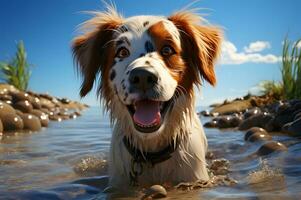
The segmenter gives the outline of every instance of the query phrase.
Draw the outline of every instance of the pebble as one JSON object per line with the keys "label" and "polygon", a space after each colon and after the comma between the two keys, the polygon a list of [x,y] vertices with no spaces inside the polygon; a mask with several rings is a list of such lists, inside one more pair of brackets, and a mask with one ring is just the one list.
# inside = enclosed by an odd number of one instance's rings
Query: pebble
{"label": "pebble", "polygon": [[4,95],[0,95],[0,100],[5,101],[12,101],[12,96],[11,96],[7,94],[2,94]]}
{"label": "pebble", "polygon": [[70,119],[76,119],[78,117],[75,113],[71,113],[69,116]]}
{"label": "pebble", "polygon": [[247,131],[245,135],[244,140],[247,140],[245,141],[249,140],[249,136],[250,138],[253,134],[257,133],[264,134],[268,135],[267,131],[265,129],[258,127],[253,127],[251,128]]}
{"label": "pebble", "polygon": [[252,116],[243,121],[239,126],[239,130],[246,130],[252,127],[265,127],[271,121],[274,119],[272,115],[267,113],[260,113],[262,114],[254,115]]}
{"label": "pebble", "polygon": [[217,123],[218,124],[216,120],[212,120],[214,121],[206,122],[204,125],[204,127],[209,128],[217,128],[218,127]]}
{"label": "pebble", "polygon": [[0,116],[1,120],[4,116],[4,115],[12,113],[15,113],[15,111],[13,107],[8,104],[1,101],[0,102]]}
{"label": "pebble", "polygon": [[32,105],[34,109],[41,109],[42,106],[41,105],[40,99],[38,97],[34,97],[31,102]]}
{"label": "pebble", "polygon": [[39,118],[42,126],[45,127],[47,127],[49,123],[49,120],[48,115],[41,111],[41,110],[34,109],[31,111],[31,115],[32,114]]}
{"label": "pebble", "polygon": [[27,100],[28,102],[30,99],[30,95],[28,93],[22,92],[13,92],[12,94],[11,92],[12,99],[13,97],[13,102],[23,101]]}
{"label": "pebble", "polygon": [[279,142],[274,141],[266,143],[260,147],[257,151],[257,155],[262,156],[263,156],[267,155],[276,151],[287,151],[287,147],[281,143]]}
{"label": "pebble", "polygon": [[207,110],[203,110],[205,111],[201,111],[200,113],[197,114],[207,117],[210,116],[210,112]]}
{"label": "pebble", "polygon": [[141,198],[143,199],[152,199],[163,198],[167,196],[167,192],[165,188],[163,186],[159,185],[154,185],[152,186],[145,191],[145,193],[144,197]]}
{"label": "pebble", "polygon": [[70,100],[66,98],[63,98],[59,100],[64,104],[67,104],[71,102]]}
{"label": "pebble", "polygon": [[41,123],[39,119],[39,118],[34,115],[30,114],[24,114],[20,117],[23,119],[24,126],[24,130],[25,129],[33,131],[39,131],[41,128]]}
{"label": "pebble", "polygon": [[13,131],[23,129],[24,126],[22,118],[15,113],[9,113],[5,115],[4,114],[3,118],[1,118],[3,125],[4,130],[7,131]]}
{"label": "pebble", "polygon": [[52,114],[53,115],[49,115],[49,119],[53,121],[56,121],[61,122],[63,120],[60,116]]}
{"label": "pebble", "polygon": [[23,101],[18,101],[18,102],[14,104],[14,108],[19,110],[23,112],[24,113],[30,113],[33,109],[33,107],[31,103],[27,100],[21,100]]}
{"label": "pebble", "polygon": [[272,136],[268,135],[269,134],[264,134],[259,132],[255,132],[255,133],[251,135],[248,139],[248,141],[252,142],[259,141],[263,141],[272,140]]}
{"label": "pebble", "polygon": [[244,113],[243,117],[244,115],[244,119],[246,119],[254,115],[256,115],[261,114],[261,110],[257,107],[253,107],[255,108],[247,109],[248,110]]}

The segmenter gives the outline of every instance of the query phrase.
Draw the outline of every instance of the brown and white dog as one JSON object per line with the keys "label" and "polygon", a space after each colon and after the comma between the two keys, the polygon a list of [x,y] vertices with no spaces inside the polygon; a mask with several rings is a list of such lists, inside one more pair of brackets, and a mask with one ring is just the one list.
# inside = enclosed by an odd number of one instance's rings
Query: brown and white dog
{"label": "brown and white dog", "polygon": [[109,168],[110,186],[129,185],[129,183],[142,185],[185,182],[209,179],[206,166],[205,156],[207,148],[207,141],[201,124],[195,111],[194,92],[194,85],[200,85],[203,78],[214,86],[216,82],[214,70],[214,62],[219,52],[222,38],[220,28],[202,24],[202,18],[196,14],[188,11],[177,12],[169,17],[157,16],[137,16],[125,18],[118,14],[115,9],[109,7],[107,11],[101,12],[94,12],[94,17],[83,24],[83,28],[86,30],[84,34],[75,38],[72,47],[77,66],[83,77],[80,95],[84,96],[91,90],[95,82],[99,79],[98,93],[103,101],[105,107],[110,113],[114,128],[111,143]]}

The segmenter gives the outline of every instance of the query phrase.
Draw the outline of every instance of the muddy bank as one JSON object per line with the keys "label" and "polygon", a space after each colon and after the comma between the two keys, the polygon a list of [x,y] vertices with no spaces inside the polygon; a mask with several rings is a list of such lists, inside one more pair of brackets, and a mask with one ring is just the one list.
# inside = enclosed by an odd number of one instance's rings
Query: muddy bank
{"label": "muddy bank", "polygon": [[81,111],[88,107],[87,105],[74,101],[70,100],[66,98],[60,98],[52,96],[48,94],[44,94],[36,93],[32,91],[28,91],[24,92],[17,89],[11,85],[0,83],[0,133],[6,133],[20,131],[39,131],[43,127],[47,127],[50,120],[51,121],[59,121],[77,118],[80,114]]}

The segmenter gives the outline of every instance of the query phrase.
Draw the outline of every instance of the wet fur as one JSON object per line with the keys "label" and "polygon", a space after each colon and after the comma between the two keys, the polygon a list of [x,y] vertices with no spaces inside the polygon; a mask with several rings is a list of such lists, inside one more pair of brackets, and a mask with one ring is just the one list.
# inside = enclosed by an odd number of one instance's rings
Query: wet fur
{"label": "wet fur", "polygon": [[[79,72],[84,77],[80,93],[83,97],[91,90],[98,77],[101,83],[98,87],[98,91],[105,108],[110,114],[112,124],[114,128],[111,143],[109,168],[110,184],[115,187],[129,185],[129,175],[131,167],[131,156],[126,149],[122,141],[124,136],[128,137],[133,145],[142,151],[158,151],[169,144],[173,144],[176,137],[180,138],[180,145],[168,160],[151,167],[144,167],[143,173],[139,178],[138,182],[142,185],[169,183],[175,184],[182,181],[208,180],[209,178],[206,167],[205,155],[207,150],[207,141],[201,124],[195,111],[194,92],[194,85],[199,85],[202,78],[214,85],[216,81],[214,70],[214,62],[219,53],[221,40],[221,31],[217,27],[201,25],[202,19],[197,15],[187,11],[178,12],[167,18],[152,16],[140,16],[128,19],[122,17],[110,6],[106,12],[94,12],[94,17],[83,25],[86,32],[74,39],[72,48]],[[177,85],[175,89],[171,84],[169,88],[162,88],[161,93],[173,91],[175,97],[173,106],[166,116],[162,125],[159,130],[151,134],[143,134],[134,129],[131,117],[125,105],[129,103],[134,97],[130,94],[126,95],[128,84],[125,80],[127,76],[125,71],[115,67],[116,61],[115,57],[116,40],[119,35],[127,31],[130,26],[134,27],[138,34],[145,34],[151,38],[157,49],[164,41],[164,34],[173,41],[177,54],[169,58],[164,58],[156,52],[152,53],[146,52],[147,56],[139,60],[148,59],[152,61],[158,61],[159,65],[166,73],[162,79],[168,78]],[[170,95],[162,95],[161,99],[168,100]],[[130,61],[127,66],[137,67]],[[165,83],[163,79],[161,85],[168,85],[170,81]]]}

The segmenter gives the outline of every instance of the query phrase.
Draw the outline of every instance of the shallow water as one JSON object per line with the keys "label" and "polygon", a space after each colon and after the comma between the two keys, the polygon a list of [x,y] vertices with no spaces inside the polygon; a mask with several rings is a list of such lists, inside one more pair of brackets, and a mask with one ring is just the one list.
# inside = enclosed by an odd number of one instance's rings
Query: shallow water
{"label": "shallow water", "polygon": [[[74,120],[51,123],[48,128],[36,133],[24,133],[6,134],[0,137],[0,199],[101,199],[109,197],[101,191],[107,186],[107,167],[106,162],[110,144],[111,130],[108,117],[102,115],[100,108],[94,107],[85,111],[82,116]],[[215,158],[224,158],[230,161],[229,176],[237,181],[236,185],[228,187],[224,186],[187,191],[173,189],[168,191],[168,198],[174,199],[300,199],[301,195],[301,140],[281,135],[273,134],[273,140],[283,142],[288,148],[288,152],[274,153],[264,157],[258,157],[255,153],[262,143],[250,143],[243,140],[244,132],[229,130],[205,129],[209,144],[209,151],[213,152]],[[139,192],[129,196],[123,195],[123,199],[136,199],[140,194]],[[208,118],[202,118],[202,123],[206,122]]]}

